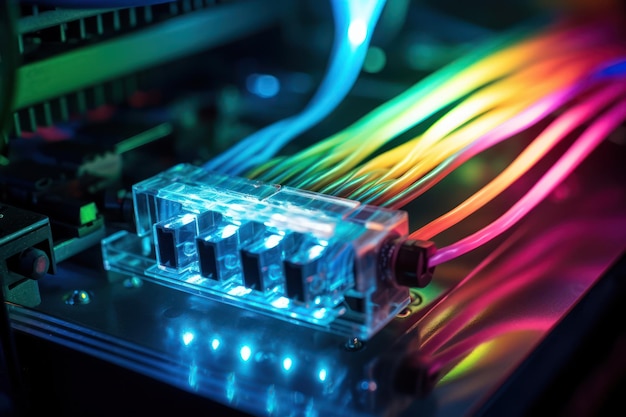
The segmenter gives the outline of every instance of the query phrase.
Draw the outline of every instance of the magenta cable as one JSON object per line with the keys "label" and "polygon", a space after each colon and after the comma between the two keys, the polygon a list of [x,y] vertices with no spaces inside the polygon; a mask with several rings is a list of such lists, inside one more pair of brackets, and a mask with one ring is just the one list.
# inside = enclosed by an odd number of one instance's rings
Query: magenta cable
{"label": "magenta cable", "polygon": [[460,256],[477,248],[503,233],[515,224],[547,196],[626,118],[626,100],[621,100],[598,118],[591,126],[587,128],[575,142],[526,194],[504,214],[487,226],[475,233],[455,243],[440,249],[430,260],[430,265],[435,266]]}
{"label": "magenta cable", "polygon": [[[616,88],[614,84],[606,84],[584,102],[569,109],[539,134],[527,148],[502,172],[490,183],[463,202],[456,209],[443,216],[454,217],[456,223],[460,222],[490,200],[489,198],[481,204],[481,200],[486,195],[494,195],[489,189],[492,184],[508,177],[513,179],[518,177],[544,157],[548,152],[577,128],[590,120],[603,109],[624,94],[626,90]],[[410,235],[415,238],[427,240],[447,229],[454,224],[438,224],[439,219],[427,224]],[[479,203],[477,207],[471,208],[472,201]]]}

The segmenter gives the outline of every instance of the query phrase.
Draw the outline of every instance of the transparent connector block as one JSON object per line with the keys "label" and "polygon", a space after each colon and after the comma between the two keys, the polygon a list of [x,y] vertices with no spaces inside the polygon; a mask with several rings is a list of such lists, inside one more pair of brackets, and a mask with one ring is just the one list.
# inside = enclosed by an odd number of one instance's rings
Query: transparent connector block
{"label": "transparent connector block", "polygon": [[105,269],[130,274],[140,274],[165,285],[202,294],[215,300],[350,337],[370,338],[390,321],[410,302],[409,290],[394,283],[382,269],[380,260],[384,245],[392,239],[408,235],[407,212],[364,205],[354,201],[212,172],[187,164],[181,164],[133,186],[133,192],[137,233],[120,232],[103,240],[102,245]]}

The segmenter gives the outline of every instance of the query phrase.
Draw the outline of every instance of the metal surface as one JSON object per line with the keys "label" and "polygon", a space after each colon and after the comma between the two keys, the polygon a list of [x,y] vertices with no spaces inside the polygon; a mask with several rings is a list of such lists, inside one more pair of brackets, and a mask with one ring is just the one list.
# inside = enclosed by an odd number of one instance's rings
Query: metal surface
{"label": "metal surface", "polygon": [[[491,396],[504,386],[520,365],[587,294],[626,248],[626,194],[623,187],[626,175],[622,167],[626,151],[622,145],[607,141],[547,200],[542,203],[508,235],[450,263],[438,266],[432,285],[416,293],[411,315],[403,314],[360,349],[346,349],[351,341],[208,300],[192,292],[178,291],[152,282],[148,277],[109,275],[92,267],[100,263],[98,250],[83,254],[80,261],[62,263],[58,274],[41,280],[42,304],[35,308],[9,306],[15,329],[99,358],[227,406],[257,415],[384,416],[433,416],[470,415],[489,408]],[[400,393],[392,383],[401,357],[417,353],[434,369],[434,390],[422,398]],[[441,237],[441,245],[458,238],[492,219],[532,183],[532,175],[470,221]],[[66,303],[75,291],[86,291],[90,303]],[[434,197],[442,208],[456,197],[444,189]],[[551,375],[547,373],[533,382],[540,388]],[[510,404],[520,414],[528,404]],[[415,221],[433,214],[415,212]],[[568,337],[577,333],[574,325]]]}

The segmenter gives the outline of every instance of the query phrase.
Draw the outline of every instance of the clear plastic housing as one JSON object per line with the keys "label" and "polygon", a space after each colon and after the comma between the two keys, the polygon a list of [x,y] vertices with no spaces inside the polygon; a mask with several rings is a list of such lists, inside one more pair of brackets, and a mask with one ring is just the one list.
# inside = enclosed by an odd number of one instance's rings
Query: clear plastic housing
{"label": "clear plastic housing", "polygon": [[370,338],[410,302],[408,289],[393,284],[379,268],[380,249],[387,240],[408,233],[407,212],[363,205],[358,202],[211,172],[189,164],[181,164],[133,186],[137,235],[122,231],[102,241],[105,268],[129,274],[140,274],[173,287],[197,292],[220,301],[350,337]]}

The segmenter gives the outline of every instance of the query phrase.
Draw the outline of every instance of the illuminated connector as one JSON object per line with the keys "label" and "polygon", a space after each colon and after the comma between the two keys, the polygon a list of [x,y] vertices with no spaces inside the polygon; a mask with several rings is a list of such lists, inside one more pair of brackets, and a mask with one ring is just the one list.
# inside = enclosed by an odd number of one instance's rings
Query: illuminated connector
{"label": "illuminated connector", "polygon": [[[381,256],[385,257],[391,242],[408,234],[407,212],[363,205],[358,202],[211,172],[186,164],[181,164],[133,186],[137,235],[122,231],[103,240],[104,263],[107,269],[134,274],[140,273],[157,282],[202,294],[216,300],[351,337],[370,338],[409,303],[409,289],[397,284],[381,267]],[[149,252],[154,252],[153,261],[145,263]],[[151,241],[152,251],[146,250],[145,239]]]}

